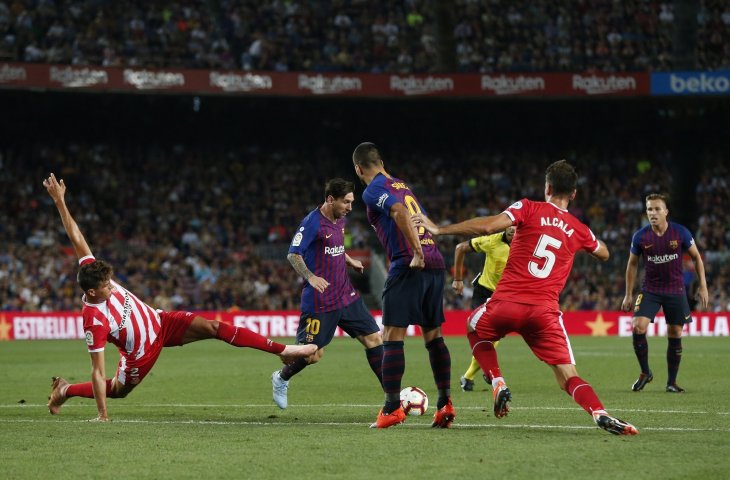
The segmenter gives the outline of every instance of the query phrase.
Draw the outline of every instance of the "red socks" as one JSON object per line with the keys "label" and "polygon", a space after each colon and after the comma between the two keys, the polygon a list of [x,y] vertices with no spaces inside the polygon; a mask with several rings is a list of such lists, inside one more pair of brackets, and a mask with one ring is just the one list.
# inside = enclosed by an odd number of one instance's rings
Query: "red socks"
{"label": "red socks", "polygon": [[604,407],[591,386],[591,385],[579,377],[575,376],[568,379],[566,382],[565,390],[584,410],[590,414],[597,410],[604,410]]}
{"label": "red socks", "polygon": [[219,324],[216,336],[219,339],[238,347],[248,347],[276,354],[283,352],[285,345],[274,342],[252,331],[242,327],[236,327],[230,324],[219,322]]}
{"label": "red socks", "polygon": [[[93,390],[91,382],[84,382],[86,383],[73,384],[69,385],[66,394],[66,398],[75,397],[94,398]],[[110,398],[110,394],[112,387],[112,379],[106,379],[106,396]]]}
{"label": "red socks", "polygon": [[472,354],[476,359],[483,371],[488,377],[490,380],[495,377],[501,377],[496,351],[492,342],[480,338],[476,332],[470,332],[466,334],[472,350]]}

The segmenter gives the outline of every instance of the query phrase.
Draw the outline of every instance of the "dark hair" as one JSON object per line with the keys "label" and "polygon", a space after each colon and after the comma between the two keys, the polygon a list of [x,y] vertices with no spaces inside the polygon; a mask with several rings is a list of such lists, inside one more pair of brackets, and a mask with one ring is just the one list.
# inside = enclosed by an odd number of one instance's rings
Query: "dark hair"
{"label": "dark hair", "polygon": [[363,142],[357,146],[353,153],[353,163],[358,166],[367,168],[376,165],[382,161],[380,154],[376,145],[370,142]]}
{"label": "dark hair", "polygon": [[552,186],[553,195],[558,196],[571,195],[576,189],[578,176],[573,166],[563,159],[550,164],[546,171],[546,182]]}
{"label": "dark hair", "polygon": [[659,200],[663,201],[666,208],[668,208],[668,196],[663,194],[655,193],[650,193],[652,194],[647,195],[645,201],[647,202],[651,200]]}
{"label": "dark hair", "polygon": [[345,197],[348,193],[353,193],[355,189],[353,182],[348,181],[341,178],[333,178],[328,181],[325,185],[325,198],[331,195],[333,197],[336,199]]}
{"label": "dark hair", "polygon": [[77,277],[78,282],[82,290],[85,292],[90,289],[98,288],[102,283],[111,278],[113,271],[112,266],[102,260],[96,260],[80,267]]}

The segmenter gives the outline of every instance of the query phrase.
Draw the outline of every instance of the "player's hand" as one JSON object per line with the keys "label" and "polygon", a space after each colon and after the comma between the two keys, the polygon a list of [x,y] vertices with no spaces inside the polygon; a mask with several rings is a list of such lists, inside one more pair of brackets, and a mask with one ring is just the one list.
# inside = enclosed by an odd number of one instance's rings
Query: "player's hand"
{"label": "player's hand", "polygon": [[49,177],[43,181],[43,185],[47,190],[50,196],[56,201],[63,200],[65,194],[66,188],[65,184],[63,180],[58,181],[52,172]]}
{"label": "player's hand", "polygon": [[432,221],[422,213],[417,213],[411,216],[411,222],[414,227],[418,228],[422,227],[429,231],[431,234],[436,236],[439,235],[440,230],[438,226]]}
{"label": "player's hand", "polygon": [[633,297],[634,296],[626,295],[623,300],[622,302],[621,309],[626,312],[630,311],[633,305]]}
{"label": "player's hand", "polygon": [[412,269],[423,269],[425,266],[425,260],[423,256],[423,255],[422,251],[420,254],[414,254],[409,266]]}
{"label": "player's hand", "polygon": [[709,295],[708,291],[707,286],[700,286],[695,296],[696,299],[699,300],[702,310],[707,310],[709,305]]}
{"label": "player's hand", "polygon": [[349,266],[359,273],[364,273],[364,266],[361,261],[356,259],[352,259]]}
{"label": "player's hand", "polygon": [[321,277],[315,276],[317,275],[313,275],[308,279],[308,283],[318,292],[323,293],[327,288],[330,285],[328,281]]}
{"label": "player's hand", "polygon": [[453,280],[452,285],[453,290],[454,289],[455,293],[459,295],[463,295],[464,285],[464,284],[463,280]]}

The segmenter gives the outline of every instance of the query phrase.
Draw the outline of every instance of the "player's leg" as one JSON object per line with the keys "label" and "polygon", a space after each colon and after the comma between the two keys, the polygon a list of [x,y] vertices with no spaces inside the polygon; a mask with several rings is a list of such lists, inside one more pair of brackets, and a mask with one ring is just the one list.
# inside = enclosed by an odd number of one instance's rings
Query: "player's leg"
{"label": "player's leg", "polygon": [[[138,385],[151,369],[159,356],[160,350],[155,350],[146,355],[143,361],[136,363],[134,367],[129,367],[123,357],[120,360],[115,377],[106,380],[106,398],[124,398]],[[58,414],[63,403],[71,397],[94,398],[92,382],[86,382],[71,384],[61,377],[53,377],[51,394],[49,398],[48,408],[51,414]]]}
{"label": "player's leg", "polygon": [[382,386],[382,365],[384,349],[382,336],[378,324],[367,309],[361,298],[344,308],[339,325],[348,335],[358,340],[365,348],[365,354],[368,364]]}
{"label": "player's leg", "polygon": [[297,330],[297,342],[301,345],[316,346],[317,350],[311,355],[299,358],[286,364],[283,368],[272,373],[272,398],[279,408],[284,409],[288,407],[288,391],[290,379],[310,365],[318,362],[324,354],[324,347],[329,344],[334,335],[340,315],[340,310],[330,311],[316,315],[304,312],[300,316],[300,320]]}
{"label": "player's leg", "polygon": [[641,370],[639,377],[632,386],[632,391],[640,391],[649,383],[653,380],[653,375],[649,366],[648,353],[647,330],[649,323],[653,322],[655,316],[661,305],[654,294],[646,292],[641,292],[637,297],[634,308],[634,316],[632,322],[632,341],[635,354]]}
{"label": "player's leg", "polygon": [[676,382],[677,377],[682,356],[682,333],[684,324],[692,321],[689,305],[685,295],[673,295],[668,297],[663,304],[663,308],[667,325],[667,349],[666,356],[668,373],[666,391],[672,393],[681,393],[685,390],[678,386]]}
{"label": "player's leg", "polygon": [[273,341],[248,329],[194,315],[190,312],[162,312],[163,322],[172,322],[169,336],[164,345],[169,346],[176,346],[207,339],[217,339],[238,347],[252,348],[277,355],[286,363],[295,359],[310,355],[316,351],[316,347],[309,345],[285,345]]}
{"label": "player's leg", "polygon": [[[379,411],[375,421],[369,428],[387,428],[405,422],[406,416],[400,404],[400,394],[402,377],[405,370],[404,339],[408,328],[388,325],[384,325],[383,338],[382,383],[385,398],[384,405]],[[384,324],[386,317],[384,312]]]}
{"label": "player's leg", "polygon": [[638,434],[638,430],[634,426],[607,413],[603,405],[591,385],[579,376],[574,364],[560,364],[558,365],[551,365],[559,386],[579,405],[588,413],[591,415],[595,423],[601,428],[613,434],[620,435],[633,435]]}
{"label": "player's leg", "polygon": [[510,320],[514,315],[520,316],[521,312],[512,312],[510,308],[523,308],[518,305],[490,300],[472,312],[467,321],[467,336],[472,350],[472,354],[480,365],[492,387],[493,406],[494,414],[498,419],[507,415],[509,411],[508,403],[512,400],[511,392],[507,386],[501,372],[495,347],[501,337],[512,331]]}
{"label": "player's leg", "polygon": [[[463,392],[473,391],[474,387],[474,379],[476,375],[481,369],[475,357],[472,356],[470,364],[465,373],[460,378],[460,385]],[[486,302],[487,299],[491,296],[491,292],[483,286],[473,281],[473,293],[471,303],[471,309],[474,310]]]}

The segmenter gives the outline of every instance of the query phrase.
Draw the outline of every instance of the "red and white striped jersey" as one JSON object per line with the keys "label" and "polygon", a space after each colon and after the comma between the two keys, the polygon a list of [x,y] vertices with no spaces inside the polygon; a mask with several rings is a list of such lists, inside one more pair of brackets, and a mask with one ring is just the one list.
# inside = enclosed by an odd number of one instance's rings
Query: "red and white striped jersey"
{"label": "red and white striped jersey", "polygon": [[[112,343],[118,347],[121,355],[131,361],[137,360],[145,355],[157,338],[161,328],[160,316],[157,311],[113,280],[110,282],[114,288],[111,296],[107,301],[96,304],[88,303],[84,294],[82,299],[84,305],[82,310],[83,324],[87,346],[90,353],[104,350],[106,342]],[[95,261],[94,256],[88,256],[79,260],[80,266]]]}

